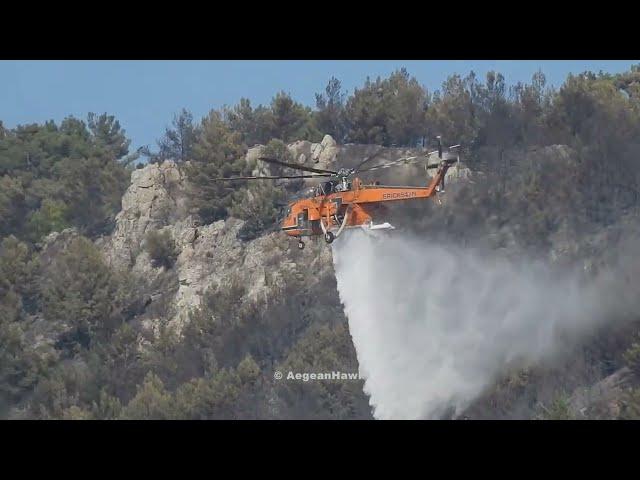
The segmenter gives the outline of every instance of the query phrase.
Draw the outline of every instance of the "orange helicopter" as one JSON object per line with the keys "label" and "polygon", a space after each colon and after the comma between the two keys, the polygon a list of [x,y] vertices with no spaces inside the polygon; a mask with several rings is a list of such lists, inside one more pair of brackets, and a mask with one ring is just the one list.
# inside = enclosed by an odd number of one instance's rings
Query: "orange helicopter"
{"label": "orange helicopter", "polygon": [[[423,155],[403,158],[364,169],[362,167],[378,155],[373,155],[360,162],[354,169],[344,168],[337,171],[314,168],[280,161],[275,159],[260,157],[259,160],[297,170],[314,173],[312,175],[223,177],[215,181],[296,179],[329,177],[328,181],[318,184],[313,190],[313,197],[300,199],[289,203],[287,207],[281,228],[287,235],[298,239],[298,248],[302,250],[305,245],[301,238],[323,235],[327,244],[331,244],[347,228],[362,228],[370,230],[380,230],[395,229],[388,222],[373,224],[373,217],[384,213],[386,202],[426,199],[444,191],[445,176],[449,168],[459,160],[459,156],[447,152],[444,156],[440,137],[438,137],[438,150]],[[437,169],[434,175],[426,187],[380,185],[378,181],[366,186],[355,174],[414,163],[427,159],[436,154],[439,159],[438,163],[424,165],[426,169]],[[448,148],[450,151],[460,146],[455,145]]]}

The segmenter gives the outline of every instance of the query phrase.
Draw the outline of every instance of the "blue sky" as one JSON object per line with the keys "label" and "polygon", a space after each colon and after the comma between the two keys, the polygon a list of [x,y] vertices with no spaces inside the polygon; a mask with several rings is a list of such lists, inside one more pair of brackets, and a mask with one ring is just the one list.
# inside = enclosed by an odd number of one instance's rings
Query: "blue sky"
{"label": "blue sky", "polygon": [[577,73],[587,70],[615,73],[626,70],[638,60],[620,61],[555,60],[499,61],[414,61],[369,61],[342,60],[338,61],[140,61],[77,61],[0,61],[0,118],[7,127],[53,119],[57,122],[70,115],[85,119],[88,112],[114,114],[128,134],[134,148],[147,144],[153,146],[177,111],[183,107],[190,109],[198,120],[211,109],[234,104],[242,97],[250,98],[252,104],[267,103],[277,91],[283,90],[305,105],[314,106],[314,93],[322,91],[332,75],[342,80],[343,88],[349,92],[362,85],[366,77],[387,76],[396,69],[404,67],[431,91],[438,89],[447,76],[454,73],[466,74],[472,70],[481,76],[493,69],[504,75],[508,84],[529,80],[535,71],[542,69],[551,85],[559,86],[569,73]]}

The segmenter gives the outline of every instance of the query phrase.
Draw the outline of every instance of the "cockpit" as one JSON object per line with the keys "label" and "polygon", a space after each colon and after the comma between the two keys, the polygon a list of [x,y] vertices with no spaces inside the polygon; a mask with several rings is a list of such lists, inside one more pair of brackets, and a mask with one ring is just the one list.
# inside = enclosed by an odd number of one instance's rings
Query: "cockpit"
{"label": "cockpit", "polygon": [[293,204],[291,204],[286,207],[286,209],[280,211],[278,218],[279,223],[284,224],[288,224],[292,222],[292,208]]}
{"label": "cockpit", "polygon": [[339,192],[348,191],[352,189],[352,185],[351,181],[349,181],[344,177],[339,180],[333,180],[321,183],[316,187],[316,196],[328,195],[332,193]]}

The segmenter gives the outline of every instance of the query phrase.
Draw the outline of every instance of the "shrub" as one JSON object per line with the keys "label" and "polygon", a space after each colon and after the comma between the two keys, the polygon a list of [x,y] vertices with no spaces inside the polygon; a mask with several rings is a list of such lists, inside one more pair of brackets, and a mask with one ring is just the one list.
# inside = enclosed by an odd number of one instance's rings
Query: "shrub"
{"label": "shrub", "polygon": [[49,199],[45,199],[42,203],[40,209],[34,212],[28,220],[28,227],[30,231],[31,238],[36,241],[40,239],[51,232],[55,231],[59,232],[72,225],[67,219],[68,215],[67,206],[62,202]]}
{"label": "shrub", "polygon": [[548,407],[543,407],[543,412],[540,418],[544,420],[569,420],[574,419],[570,406],[569,397],[563,393],[555,397],[554,399]]}
{"label": "shrub", "polygon": [[622,399],[620,412],[619,419],[626,420],[636,420],[640,419],[640,389],[633,389],[625,394]]}
{"label": "shrub", "polygon": [[74,238],[64,252],[53,259],[41,281],[41,291],[42,311],[46,320],[53,323],[68,324],[75,328],[59,338],[59,346],[67,345],[71,348],[77,344],[87,348],[97,335],[101,337],[108,335],[123,322],[123,311],[131,302],[133,288],[128,282],[128,278],[120,272],[114,272],[105,263],[101,253],[91,241],[84,237]]}
{"label": "shrub", "polygon": [[172,419],[174,411],[172,395],[166,391],[165,387],[161,379],[156,375],[151,372],[145,378],[143,384],[138,386],[138,390],[135,396],[123,409],[120,418],[125,419],[143,420],[152,419]]}
{"label": "shrub", "polygon": [[637,341],[633,343],[625,352],[623,355],[623,357],[628,367],[633,371],[635,375],[640,375],[640,335],[636,337]]}
{"label": "shrub", "polygon": [[145,244],[146,250],[150,257],[155,267],[162,266],[168,269],[172,268],[177,258],[178,254],[173,238],[171,236],[170,232],[165,230],[166,231],[152,231],[147,235]]}
{"label": "shrub", "polygon": [[285,201],[286,197],[283,189],[272,184],[260,183],[254,183],[244,190],[240,196],[240,200],[234,206],[232,210],[233,215],[241,219],[245,220],[245,222],[238,232],[238,238],[243,241],[247,241],[252,240],[277,227],[280,210]]}

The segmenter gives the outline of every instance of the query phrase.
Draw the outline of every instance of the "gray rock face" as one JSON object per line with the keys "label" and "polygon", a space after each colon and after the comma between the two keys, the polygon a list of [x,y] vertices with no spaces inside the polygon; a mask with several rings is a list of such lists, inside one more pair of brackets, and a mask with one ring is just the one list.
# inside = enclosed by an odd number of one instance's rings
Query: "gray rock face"
{"label": "gray rock face", "polygon": [[182,172],[173,161],[166,161],[161,164],[150,164],[141,169],[133,171],[131,177],[131,184],[122,199],[122,211],[117,215],[115,231],[103,246],[105,256],[110,264],[116,267],[125,268],[133,264],[139,252],[141,243],[148,231],[156,229],[186,216],[186,199],[184,193],[185,184]]}
{"label": "gray rock face", "polygon": [[602,418],[613,419],[618,418],[620,414],[625,393],[629,392],[634,385],[634,380],[632,372],[626,367],[624,367],[589,387],[579,389],[574,392],[569,400],[569,405],[571,410],[576,418]]}
{"label": "gray rock face", "polygon": [[[123,198],[121,211],[117,216],[114,234],[98,243],[108,263],[117,268],[129,269],[152,286],[151,297],[155,301],[161,298],[168,306],[165,310],[166,318],[178,328],[183,324],[191,309],[197,307],[208,288],[223,288],[233,280],[238,281],[246,287],[247,295],[238,302],[251,301],[266,297],[281,288],[287,275],[304,276],[309,285],[313,285],[317,278],[332,273],[331,250],[321,243],[311,244],[302,252],[280,232],[274,232],[249,242],[241,242],[236,236],[244,221],[233,218],[202,226],[186,210],[186,182],[179,167],[173,161],[162,164],[150,164],[132,173],[131,184]],[[174,266],[169,272],[163,267],[155,267],[144,248],[146,235],[153,230],[169,232],[179,254]],[[251,155],[259,155],[259,148],[254,148]],[[160,318],[146,319],[152,324]]]}
{"label": "gray rock face", "polygon": [[338,145],[330,135],[325,135],[323,139],[320,143],[312,143],[308,141],[297,141],[287,146],[289,151],[297,162],[304,165],[308,160],[312,163],[314,167],[321,168],[327,168],[335,162],[339,149]]}
{"label": "gray rock face", "polygon": [[311,153],[311,157],[318,168],[327,168],[335,162],[339,151],[338,146],[334,139],[329,135],[325,135],[321,143],[319,144],[314,144]]}
{"label": "gray rock face", "polygon": [[38,246],[40,253],[40,261],[47,263],[53,258],[66,249],[73,239],[78,237],[80,235],[75,228],[68,228],[59,232],[52,232],[44,238],[42,242]]}
{"label": "gray rock face", "polygon": [[[186,318],[190,309],[198,305],[207,288],[224,288],[234,281],[240,282],[247,290],[246,296],[237,302],[253,301],[267,298],[282,287],[286,276],[304,274],[306,269],[324,274],[332,273],[330,249],[324,248],[308,249],[303,252],[303,263],[297,264],[292,257],[290,242],[278,232],[263,236],[249,242],[243,242],[237,239],[237,232],[245,222],[232,218],[202,227],[177,224],[171,227],[172,234],[181,252],[174,267],[177,271],[179,286],[174,299],[175,319],[182,323]],[[313,278],[308,278],[310,286],[314,283]]]}

